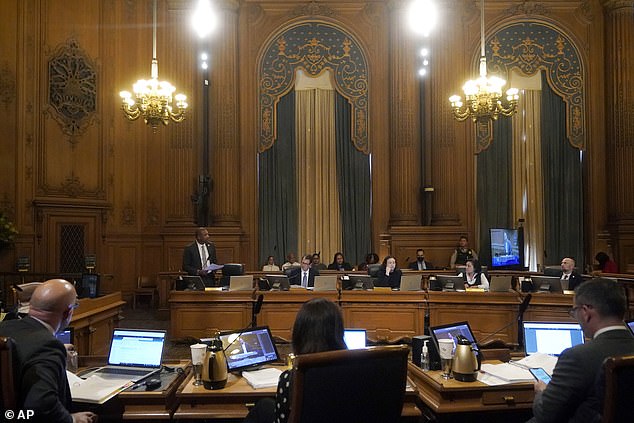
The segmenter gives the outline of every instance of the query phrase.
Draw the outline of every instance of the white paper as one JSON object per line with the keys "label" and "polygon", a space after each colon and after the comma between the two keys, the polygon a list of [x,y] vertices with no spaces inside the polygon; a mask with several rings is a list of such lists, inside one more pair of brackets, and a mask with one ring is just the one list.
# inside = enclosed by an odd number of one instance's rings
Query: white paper
{"label": "white paper", "polygon": [[273,368],[264,368],[264,369],[253,371],[243,371],[242,375],[252,387],[256,389],[270,387],[274,387],[278,385],[279,378],[282,373],[281,369]]}
{"label": "white paper", "polygon": [[112,379],[100,377],[99,375],[93,375],[84,380],[73,374],[67,371],[67,376],[73,401],[101,404],[116,395],[134,383],[130,380]]}
{"label": "white paper", "polygon": [[487,363],[481,365],[481,370],[494,376],[510,383],[524,381],[533,381],[534,379],[531,373],[527,369],[509,363],[495,364],[485,364]]}
{"label": "white paper", "polygon": [[543,368],[551,376],[558,359],[558,357],[546,354],[540,353],[536,353],[531,355],[530,355],[521,360],[517,361],[517,363],[525,366],[528,368]]}

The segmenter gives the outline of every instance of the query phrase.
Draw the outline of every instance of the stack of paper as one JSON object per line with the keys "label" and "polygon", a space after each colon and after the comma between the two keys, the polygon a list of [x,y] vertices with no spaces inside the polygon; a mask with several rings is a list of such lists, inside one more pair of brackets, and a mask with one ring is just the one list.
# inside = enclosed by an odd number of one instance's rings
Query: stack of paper
{"label": "stack of paper", "polygon": [[279,378],[282,372],[280,369],[274,368],[264,368],[264,369],[253,371],[243,371],[242,375],[252,387],[256,389],[263,388],[272,387],[276,387],[278,383]]}
{"label": "stack of paper", "polygon": [[73,401],[90,403],[101,404],[113,397],[126,388],[134,384],[131,380],[127,381],[123,381],[120,379],[109,379],[101,377],[98,375],[93,375],[84,380],[67,371],[67,375]]}
{"label": "stack of paper", "polygon": [[527,368],[522,367],[508,363],[503,363],[501,364],[482,364],[481,370],[498,378],[511,383],[525,381],[534,381],[533,377]]}
{"label": "stack of paper", "polygon": [[482,364],[481,370],[486,373],[477,379],[483,382],[492,385],[507,383],[512,383],[526,381],[533,381],[535,380],[529,370],[531,368],[543,368],[548,374],[552,375],[555,366],[557,362],[557,357],[545,354],[538,353],[526,357],[521,360],[498,364]]}

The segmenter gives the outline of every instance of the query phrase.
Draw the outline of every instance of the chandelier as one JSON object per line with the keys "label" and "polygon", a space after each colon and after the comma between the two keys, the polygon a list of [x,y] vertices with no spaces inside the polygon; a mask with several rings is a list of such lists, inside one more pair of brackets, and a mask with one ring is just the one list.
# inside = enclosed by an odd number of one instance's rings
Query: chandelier
{"label": "chandelier", "polygon": [[158,81],[158,64],[156,50],[157,12],[157,0],[154,0],[153,9],[153,57],[151,65],[151,79],[147,80],[140,79],[133,86],[133,94],[127,91],[121,91],[120,96],[122,100],[122,110],[127,119],[133,121],[143,116],[145,123],[149,125],[156,131],[160,123],[167,125],[170,120],[177,123],[183,121],[185,117],[185,111],[188,106],[185,94],[178,94],[174,96],[176,111],[172,107],[172,96],[176,89],[169,81]]}
{"label": "chandelier", "polygon": [[480,69],[480,77],[474,80],[470,80],[465,83],[463,87],[465,98],[465,103],[462,102],[462,98],[458,95],[454,95],[449,98],[451,104],[453,115],[458,121],[463,121],[470,118],[477,123],[490,123],[490,120],[496,120],[500,115],[505,116],[512,116],[517,110],[517,105],[519,98],[518,89],[514,88],[510,88],[506,91],[506,95],[504,98],[501,91],[506,83],[504,79],[494,76],[487,77],[487,67],[485,53],[484,5],[484,0],[481,0],[481,46]]}

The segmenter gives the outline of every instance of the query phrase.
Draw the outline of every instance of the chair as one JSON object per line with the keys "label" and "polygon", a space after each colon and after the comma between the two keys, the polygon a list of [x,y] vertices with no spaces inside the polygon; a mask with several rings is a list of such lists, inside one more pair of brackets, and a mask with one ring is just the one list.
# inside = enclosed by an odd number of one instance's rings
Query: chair
{"label": "chair", "polygon": [[15,349],[13,339],[6,337],[0,337],[0,410],[17,410],[16,385],[14,379],[13,369],[16,367],[13,358],[13,352]]}
{"label": "chair", "polygon": [[155,302],[155,295],[157,292],[156,281],[148,276],[139,276],[137,279],[137,288],[133,292],[133,309],[136,309],[137,298],[145,296],[150,297],[150,307],[153,307]]}
{"label": "chair", "polygon": [[366,348],[368,349],[332,351],[320,353],[301,355],[295,359],[292,384],[290,423],[335,423],[340,422],[387,423],[400,421],[404,398],[407,372],[407,360],[409,348],[405,345]]}
{"label": "chair", "polygon": [[12,286],[13,298],[13,303],[17,308],[19,312],[24,313],[28,313],[28,306],[32,295],[35,290],[43,282],[30,282]]}
{"label": "chair", "polygon": [[634,396],[634,386],[632,382],[634,379],[634,355],[618,357],[610,357],[605,360],[603,366],[605,378],[605,393],[604,398],[602,422],[607,423],[634,422],[634,409],[631,403]]}

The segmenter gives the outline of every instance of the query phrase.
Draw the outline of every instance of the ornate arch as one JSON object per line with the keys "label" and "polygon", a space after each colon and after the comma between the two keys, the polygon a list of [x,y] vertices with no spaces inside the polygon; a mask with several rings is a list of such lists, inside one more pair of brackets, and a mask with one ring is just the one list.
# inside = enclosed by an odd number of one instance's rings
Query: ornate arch
{"label": "ornate arch", "polygon": [[351,103],[352,114],[351,123],[352,140],[356,148],[364,153],[368,153],[368,68],[365,56],[361,48],[353,36],[328,23],[312,21],[297,24],[274,37],[265,48],[260,61],[259,70],[259,152],[265,151],[272,146],[276,138],[276,105],[280,97],[293,88],[295,81],[295,71],[300,68],[312,76],[317,76],[329,69],[333,73],[336,90]]}
{"label": "ornate arch", "polygon": [[546,71],[548,81],[553,90],[562,97],[566,105],[566,130],[568,139],[571,145],[582,150],[585,148],[585,100],[583,90],[583,76],[580,55],[575,45],[567,36],[556,29],[543,23],[535,22],[520,22],[506,26],[496,32],[486,45],[487,57],[493,58],[488,62],[490,72],[509,75],[511,70],[518,69],[524,74],[530,76],[541,70]]}

